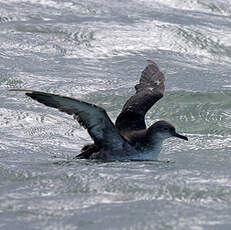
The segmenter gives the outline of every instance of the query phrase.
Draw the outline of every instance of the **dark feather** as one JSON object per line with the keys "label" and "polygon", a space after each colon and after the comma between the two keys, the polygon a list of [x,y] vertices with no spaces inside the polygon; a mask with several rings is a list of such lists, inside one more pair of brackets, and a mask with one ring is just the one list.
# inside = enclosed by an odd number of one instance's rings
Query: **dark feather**
{"label": "dark feather", "polygon": [[116,127],[122,132],[133,130],[138,130],[146,128],[145,120],[145,116],[147,112],[159,99],[163,97],[164,89],[164,83],[165,79],[163,73],[159,69],[156,63],[153,62],[153,61],[147,60],[148,65],[142,73],[139,84],[135,85],[136,93],[131,97],[130,97],[123,107],[123,108],[116,121]]}
{"label": "dark feather", "polygon": [[74,115],[74,117],[81,125],[87,129],[89,134],[94,141],[96,145],[102,148],[111,149],[118,147],[118,145],[122,146],[125,141],[120,135],[119,132],[111,121],[104,109],[95,105],[72,98],[53,94],[35,91],[27,90],[10,90],[13,91],[20,91],[25,92],[26,95],[39,102],[50,107],[57,108],[57,109],[70,115]]}

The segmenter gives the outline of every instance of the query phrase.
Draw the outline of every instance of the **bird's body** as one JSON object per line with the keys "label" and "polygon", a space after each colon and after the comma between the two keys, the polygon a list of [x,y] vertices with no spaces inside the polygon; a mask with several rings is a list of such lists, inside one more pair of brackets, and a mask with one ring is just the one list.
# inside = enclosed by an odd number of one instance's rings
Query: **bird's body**
{"label": "bird's body", "polygon": [[148,65],[142,73],[139,84],[135,86],[136,92],[125,104],[114,125],[104,109],[95,105],[72,98],[53,94],[29,90],[20,90],[14,89],[10,91],[21,91],[33,99],[50,107],[56,108],[63,112],[73,116],[84,128],[86,128],[94,143],[84,146],[80,154],[75,158],[110,160],[156,160],[161,150],[162,144],[164,140],[170,137],[177,137],[188,141],[187,137],[186,137],[176,133],[175,127],[166,121],[158,121],[148,128],[146,128],[145,119],[146,112],[163,96],[164,90],[164,81],[165,79],[162,73],[154,62],[148,60]]}

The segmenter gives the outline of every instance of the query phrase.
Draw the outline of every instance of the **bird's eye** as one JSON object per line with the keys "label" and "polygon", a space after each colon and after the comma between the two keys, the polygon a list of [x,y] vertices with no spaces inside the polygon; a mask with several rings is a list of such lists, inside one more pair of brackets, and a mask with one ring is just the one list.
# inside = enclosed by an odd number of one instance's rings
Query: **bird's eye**
{"label": "bird's eye", "polygon": [[166,127],[162,128],[166,131],[169,129]]}

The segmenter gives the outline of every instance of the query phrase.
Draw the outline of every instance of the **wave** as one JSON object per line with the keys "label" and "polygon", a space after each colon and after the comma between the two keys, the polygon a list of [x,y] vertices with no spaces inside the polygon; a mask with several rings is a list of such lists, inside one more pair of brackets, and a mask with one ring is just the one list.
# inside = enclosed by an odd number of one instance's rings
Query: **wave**
{"label": "wave", "polygon": [[231,123],[231,104],[230,106],[231,91],[225,90],[220,91],[202,92],[176,91],[166,92],[165,96],[158,104],[154,109],[149,116],[149,119],[154,119],[159,118],[169,120],[186,132],[197,134],[213,134],[225,136],[230,135]]}

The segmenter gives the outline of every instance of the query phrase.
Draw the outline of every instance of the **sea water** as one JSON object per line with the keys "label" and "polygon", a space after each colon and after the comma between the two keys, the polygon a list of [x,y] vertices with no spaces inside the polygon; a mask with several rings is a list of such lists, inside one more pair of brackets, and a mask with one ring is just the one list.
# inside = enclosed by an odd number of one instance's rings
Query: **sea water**
{"label": "sea water", "polygon": [[[76,229],[85,230],[111,229],[130,230],[204,230],[229,230],[231,226],[231,79],[231,2],[223,0],[131,0],[127,1],[97,0],[71,0],[67,1],[51,0],[12,0],[6,1],[0,0],[0,229],[7,230],[21,229],[68,230]],[[146,115],[147,126],[160,119],[169,121],[175,125],[178,132],[189,137],[189,142],[172,138],[165,142],[158,161],[99,162],[84,160],[73,160],[84,144],[91,143],[89,135],[72,117],[33,101],[22,93],[7,91],[12,88],[34,89],[74,97],[101,106],[106,109],[113,122],[128,98],[135,93],[134,86],[138,81],[147,59],[155,60],[166,77],[166,88],[165,95]]]}

